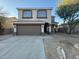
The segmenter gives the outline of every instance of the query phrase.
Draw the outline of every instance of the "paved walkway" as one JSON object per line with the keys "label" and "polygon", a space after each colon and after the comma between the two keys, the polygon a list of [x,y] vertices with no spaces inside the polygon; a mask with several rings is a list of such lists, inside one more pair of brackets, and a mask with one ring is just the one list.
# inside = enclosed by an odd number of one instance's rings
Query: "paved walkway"
{"label": "paved walkway", "polygon": [[12,37],[2,41],[0,41],[0,59],[45,59],[45,55],[44,50],[43,41],[41,35],[40,37],[38,36],[16,36]]}

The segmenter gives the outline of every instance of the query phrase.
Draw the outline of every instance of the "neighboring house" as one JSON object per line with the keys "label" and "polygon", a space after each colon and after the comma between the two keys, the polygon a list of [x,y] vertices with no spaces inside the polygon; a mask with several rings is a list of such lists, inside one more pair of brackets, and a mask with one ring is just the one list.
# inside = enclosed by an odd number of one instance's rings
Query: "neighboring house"
{"label": "neighboring house", "polygon": [[[15,23],[14,21],[14,33],[15,31],[17,35],[38,35],[44,33],[49,33],[47,32],[51,33],[52,19],[51,14],[52,8],[17,8],[18,12],[18,19]],[[16,28],[16,32],[15,30]]]}
{"label": "neighboring house", "polygon": [[6,18],[3,25],[4,28],[7,29],[13,28],[13,22],[16,21],[16,17],[6,17]]}
{"label": "neighboring house", "polygon": [[51,31],[54,32],[55,28],[58,28],[58,22],[55,21],[55,16],[52,16],[51,21]]}
{"label": "neighboring house", "polygon": [[[69,26],[67,24],[62,24],[58,26],[59,28],[59,32],[64,32],[64,28],[63,25],[64,25],[67,30],[68,33],[69,31]],[[72,31],[72,33],[79,34],[79,25],[78,23]]]}
{"label": "neighboring house", "polygon": [[16,17],[6,17],[3,25],[5,35],[6,34],[11,33],[14,26],[13,27],[13,22],[16,21]]}
{"label": "neighboring house", "polygon": [[78,33],[79,35],[79,24],[77,24],[77,26],[75,28],[75,33]]}

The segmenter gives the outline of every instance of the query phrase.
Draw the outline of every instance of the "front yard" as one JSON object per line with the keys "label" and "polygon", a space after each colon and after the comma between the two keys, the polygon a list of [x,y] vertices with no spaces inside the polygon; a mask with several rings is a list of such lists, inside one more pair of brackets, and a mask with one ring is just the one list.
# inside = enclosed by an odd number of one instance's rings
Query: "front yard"
{"label": "front yard", "polygon": [[[59,59],[59,57],[57,53],[57,47],[60,46],[64,49],[67,59],[76,59],[76,56],[79,55],[79,50],[73,47],[74,44],[79,43],[79,36],[77,35],[73,35],[59,34],[54,34],[50,36],[48,36],[44,39],[44,43],[46,56],[47,59]],[[79,58],[78,57],[78,59],[79,59]]]}

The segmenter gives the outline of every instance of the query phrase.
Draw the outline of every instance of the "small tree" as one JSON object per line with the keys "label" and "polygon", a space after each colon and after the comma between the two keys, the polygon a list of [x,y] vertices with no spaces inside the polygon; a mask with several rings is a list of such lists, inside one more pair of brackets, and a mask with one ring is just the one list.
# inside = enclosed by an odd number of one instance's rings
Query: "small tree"
{"label": "small tree", "polygon": [[[78,19],[79,15],[79,3],[75,3],[77,4],[64,5],[59,6],[56,11],[57,15],[61,18],[63,18],[63,23],[67,25],[68,25],[69,28],[68,28],[70,35],[72,32],[72,31],[79,22],[79,17]],[[65,31],[65,27],[64,25],[64,29]]]}

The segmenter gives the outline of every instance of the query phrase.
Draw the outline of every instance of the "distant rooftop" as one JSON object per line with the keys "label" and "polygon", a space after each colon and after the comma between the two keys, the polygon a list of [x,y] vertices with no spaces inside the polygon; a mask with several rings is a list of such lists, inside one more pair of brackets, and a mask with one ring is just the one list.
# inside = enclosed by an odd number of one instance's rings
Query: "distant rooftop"
{"label": "distant rooftop", "polygon": [[37,8],[39,7],[34,8],[36,7],[33,7],[29,8],[15,8],[19,10],[26,9],[48,9],[52,10],[52,7],[41,7]]}

